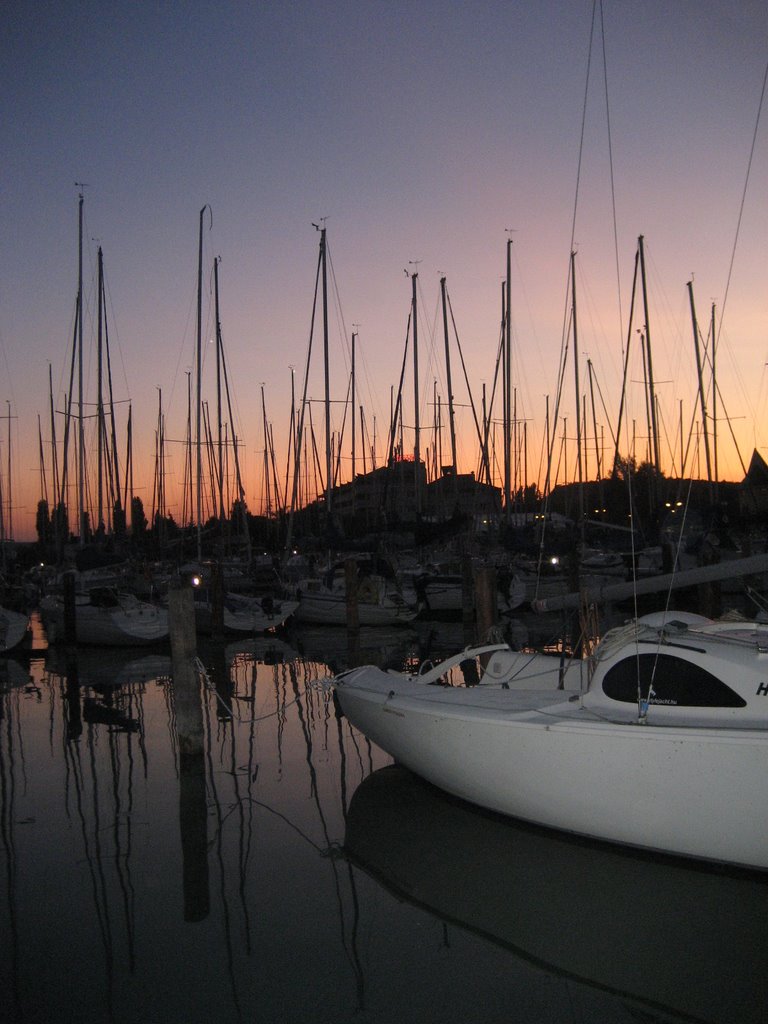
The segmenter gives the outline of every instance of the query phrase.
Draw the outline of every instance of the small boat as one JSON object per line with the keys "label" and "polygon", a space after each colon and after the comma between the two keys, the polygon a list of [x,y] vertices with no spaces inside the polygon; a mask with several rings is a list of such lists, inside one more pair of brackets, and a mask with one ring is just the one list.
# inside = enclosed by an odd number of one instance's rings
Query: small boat
{"label": "small boat", "polygon": [[[353,725],[399,762],[446,791],[479,806],[540,825],[634,847],[761,870],[768,870],[768,785],[768,627],[756,622],[715,622],[690,614],[669,612],[640,618],[608,632],[590,657],[565,663],[552,655],[514,652],[504,644],[471,648],[417,675],[384,672],[374,666],[359,667],[336,677],[333,684],[340,708]],[[477,686],[452,685],[453,676],[465,661],[475,666]]]}
{"label": "small boat", "polygon": [[[76,643],[81,644],[111,646],[129,646],[148,645],[160,642],[168,638],[169,632],[168,614],[166,610],[138,599],[134,595],[120,592],[110,587],[97,587],[75,595]],[[51,593],[40,600],[40,613],[49,643],[56,643],[65,640],[65,607],[63,595]]]}
{"label": "small boat", "polygon": [[21,646],[30,635],[29,616],[11,609],[0,606],[0,655],[10,652]]}
{"label": "small boat", "polygon": [[[410,605],[386,578],[377,574],[370,574],[361,578],[358,583],[357,596],[358,617],[360,626],[382,626],[407,625],[416,617],[417,609]],[[329,580],[310,578],[299,581],[296,588],[298,603],[294,618],[299,622],[318,625],[347,625],[347,594],[344,578],[337,573]]]}
{"label": "small boat", "polygon": [[[259,597],[231,592],[226,592],[223,597],[223,629],[225,634],[247,636],[263,633],[268,630],[282,625],[296,610],[299,602],[276,599],[268,595]],[[203,586],[193,587],[195,618],[197,631],[204,634],[211,634],[213,626],[213,608],[211,591]]]}

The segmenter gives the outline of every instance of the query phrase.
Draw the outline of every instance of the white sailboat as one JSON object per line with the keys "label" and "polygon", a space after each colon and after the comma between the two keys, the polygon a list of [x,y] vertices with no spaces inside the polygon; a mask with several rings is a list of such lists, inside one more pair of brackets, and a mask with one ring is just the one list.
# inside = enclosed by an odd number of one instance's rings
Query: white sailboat
{"label": "white sailboat", "polygon": [[[341,709],[352,724],[402,764],[448,792],[483,807],[552,828],[637,847],[768,871],[768,786],[768,628],[756,622],[712,622],[701,617],[670,612],[646,617],[608,632],[590,658],[562,665],[557,657],[513,652],[503,644],[469,649],[419,675],[385,672],[370,665],[337,676],[333,684]],[[485,664],[477,686],[437,685],[466,659],[482,659]]]}
{"label": "white sailboat", "polygon": [[[98,587],[75,594],[76,643],[81,644],[109,646],[129,646],[150,645],[167,639],[169,634],[168,614],[166,610],[150,603],[141,601],[132,594],[124,593],[108,587]],[[65,601],[63,595],[52,592],[41,599],[39,609],[49,643],[54,643],[65,640]]]}

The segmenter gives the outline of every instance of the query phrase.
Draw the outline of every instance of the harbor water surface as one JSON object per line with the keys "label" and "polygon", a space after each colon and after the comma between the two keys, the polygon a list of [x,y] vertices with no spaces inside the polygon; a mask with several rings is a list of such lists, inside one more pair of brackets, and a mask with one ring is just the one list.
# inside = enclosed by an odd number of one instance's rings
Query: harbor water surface
{"label": "harbor water surface", "polygon": [[[346,666],[349,652],[344,631],[307,631],[200,650],[204,748],[201,756],[185,757],[179,742],[169,653],[41,650],[26,661],[0,661],[0,872],[0,973],[4,1022],[143,1022],[544,1022],[731,1021],[743,1024],[767,1021],[768,890],[764,879],[662,860],[568,838],[488,815],[443,795],[400,769],[337,715],[332,694],[321,682]],[[395,667],[414,667],[439,637],[364,631],[353,657]],[[451,650],[457,650],[455,631],[442,639]]]}

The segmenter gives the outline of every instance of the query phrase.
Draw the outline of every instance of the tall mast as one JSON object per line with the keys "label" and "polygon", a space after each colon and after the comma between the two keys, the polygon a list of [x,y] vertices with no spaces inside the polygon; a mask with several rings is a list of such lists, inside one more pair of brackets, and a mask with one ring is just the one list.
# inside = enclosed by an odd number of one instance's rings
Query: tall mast
{"label": "tall mast", "polygon": [[52,381],[52,367],[49,362],[49,399],[51,430],[52,460],[52,496],[53,508],[56,508],[60,500],[60,491],[59,487],[60,483],[58,475],[58,464],[56,438],[56,431],[54,407]]}
{"label": "tall mast", "polygon": [[356,465],[356,379],[355,366],[356,342],[357,334],[353,331],[351,339],[351,409],[352,413],[351,420],[351,479],[353,483],[355,479]]}
{"label": "tall mast", "polygon": [[451,370],[447,312],[446,289],[446,278],[442,277],[440,281],[442,302],[446,369],[446,381],[448,393],[449,430],[451,445],[452,472],[455,478],[457,470],[457,458],[455,428],[454,409]]}
{"label": "tall mast", "polygon": [[202,401],[201,394],[202,340],[202,273],[203,251],[203,219],[206,205],[200,211],[199,220],[198,279],[197,286],[197,325],[196,348],[196,427],[195,434],[196,456],[196,511],[197,557],[199,561],[202,557],[202,461],[201,428]]}
{"label": "tall mast", "polygon": [[412,320],[413,342],[414,392],[414,471],[415,499],[416,515],[420,513],[421,506],[419,488],[420,442],[419,393],[418,337],[417,316],[417,283],[418,273],[414,272],[411,277],[412,283]]}
{"label": "tall mast", "polygon": [[713,467],[715,496],[718,492],[719,486],[718,447],[717,412],[717,390],[716,367],[716,339],[715,306],[713,301],[711,309],[711,348],[712,354],[711,358],[712,374],[712,424],[713,446]]}
{"label": "tall mast", "polygon": [[8,531],[7,536],[8,540],[13,540],[13,514],[12,491],[12,463],[11,440],[11,406],[10,401],[6,400],[8,408],[7,415],[7,491],[8,519]]}
{"label": "tall mast", "polygon": [[572,251],[571,256],[572,313],[573,317],[574,380],[575,384],[575,406],[577,455],[576,462],[577,467],[578,497],[579,527],[582,540],[584,536],[584,505],[581,421],[581,408],[579,366],[579,354],[577,320],[575,269],[575,257],[576,253]]}
{"label": "tall mast", "polygon": [[37,416],[38,424],[38,437],[39,461],[41,497],[49,508],[49,497],[45,462],[41,420],[39,412]]}
{"label": "tall mast", "polygon": [[[111,358],[106,307],[106,287],[103,273],[102,275],[104,346],[106,357],[106,365],[111,434],[111,461],[108,452],[105,461],[107,468],[112,467],[113,478],[112,497],[116,504],[116,511],[121,508],[121,498],[119,460],[114,398],[112,382],[111,363]],[[106,442],[106,416],[105,418],[105,444]]]}
{"label": "tall mast", "polygon": [[327,252],[326,229],[324,226],[321,230],[321,241],[320,245],[321,255],[323,327],[324,375],[325,421],[325,455],[326,477],[326,513],[329,518],[332,512],[332,464],[331,441],[330,395],[329,354],[328,311],[327,286]]}
{"label": "tall mast", "polygon": [[101,245],[98,249],[98,259],[97,336],[97,428],[98,432],[97,451],[97,530],[102,531],[104,526],[103,507],[103,495],[104,483],[103,478],[104,440],[104,415],[102,377],[103,369],[103,257]]}
{"label": "tall mast", "polygon": [[627,336],[620,401],[618,416],[612,472],[614,477],[618,469],[620,455],[619,450],[621,432],[626,396],[627,378],[630,354],[630,347],[636,292],[638,269],[639,251],[636,251],[632,290],[627,332]]}
{"label": "tall mast", "polygon": [[596,461],[596,475],[598,480],[602,479],[601,450],[598,438],[596,411],[594,396],[593,365],[591,359],[587,359],[587,363],[593,426]]}
{"label": "tall mast", "polygon": [[84,198],[81,190],[79,194],[78,229],[78,387],[78,509],[79,547],[85,546],[85,523],[86,514],[84,505],[85,477],[84,428],[83,415],[83,263],[83,206]]}
{"label": "tall mast", "polygon": [[216,338],[216,358],[217,400],[217,467],[218,503],[219,517],[222,524],[224,519],[223,476],[222,420],[221,391],[222,342],[219,298],[219,285],[218,270],[220,259],[217,255],[214,261],[214,282],[215,304]]}
{"label": "tall mast", "polygon": [[707,418],[706,401],[703,377],[702,361],[700,351],[698,326],[693,291],[693,285],[690,280],[687,284],[692,322],[694,346],[696,361],[698,385],[707,472],[707,478],[711,489],[713,480]]}
{"label": "tall mast", "polygon": [[126,437],[126,471],[125,484],[126,492],[123,505],[130,510],[130,522],[131,530],[133,530],[133,503],[134,497],[133,474],[132,445],[132,407],[129,403]]}
{"label": "tall mast", "polygon": [[512,239],[508,236],[506,250],[506,281],[503,318],[504,326],[503,391],[503,434],[504,456],[504,488],[505,518],[509,521],[511,509],[511,361],[511,261]]}
{"label": "tall mast", "polygon": [[650,331],[647,287],[644,252],[644,239],[642,235],[638,238],[645,323],[645,334],[648,376],[649,400],[651,414],[652,440],[652,453],[654,468],[658,475],[661,469],[654,380],[652,362],[651,336]]}

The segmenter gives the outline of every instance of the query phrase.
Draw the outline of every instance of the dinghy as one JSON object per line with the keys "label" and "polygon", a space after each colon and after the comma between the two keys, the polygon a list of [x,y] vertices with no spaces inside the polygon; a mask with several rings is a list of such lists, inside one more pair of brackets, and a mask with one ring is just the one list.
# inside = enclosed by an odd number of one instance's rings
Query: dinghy
{"label": "dinghy", "polygon": [[[768,627],[755,622],[714,622],[690,614],[670,612],[642,618],[608,632],[588,659],[565,661],[549,655],[514,652],[503,644],[471,648],[417,675],[381,671],[375,666],[360,667],[337,676],[333,682],[340,708],[353,725],[399,762],[446,791],[482,807],[551,828],[649,850],[762,870],[768,869]],[[458,668],[469,663],[473,670],[463,675],[478,685],[456,685]]]}

